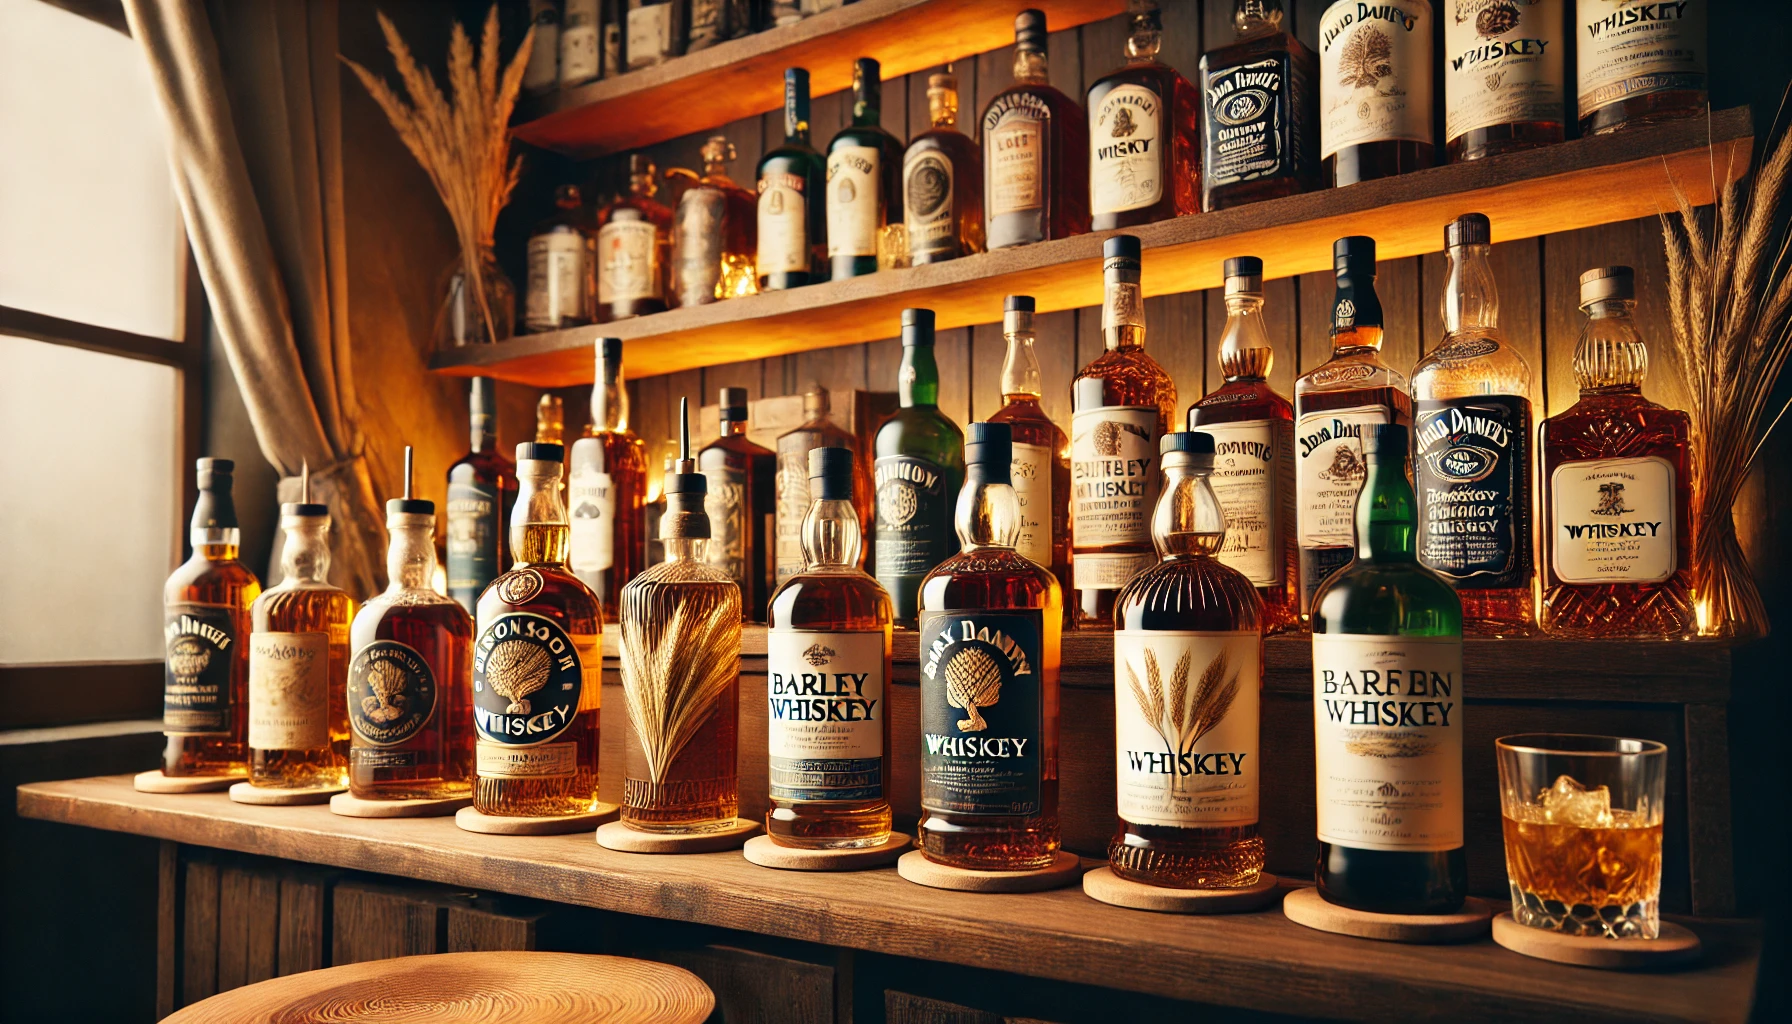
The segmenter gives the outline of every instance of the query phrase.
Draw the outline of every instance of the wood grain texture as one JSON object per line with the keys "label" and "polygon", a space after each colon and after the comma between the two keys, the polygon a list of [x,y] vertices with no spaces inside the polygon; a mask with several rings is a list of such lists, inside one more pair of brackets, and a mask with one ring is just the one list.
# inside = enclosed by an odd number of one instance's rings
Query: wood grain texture
{"label": "wood grain texture", "polygon": [[279,877],[275,871],[264,865],[238,862],[223,865],[220,870],[218,912],[219,925],[217,989],[221,992],[268,979],[278,974],[277,949],[279,899]]}
{"label": "wood grain texture", "polygon": [[1022,871],[999,871],[962,868],[931,861],[918,849],[902,855],[897,862],[897,871],[901,877],[915,884],[932,888],[982,894],[1040,892],[1073,885],[1087,866],[1074,853],[1060,852],[1052,865],[1044,868]]}
{"label": "wood grain texture", "polygon": [[1616,941],[1599,937],[1570,935],[1519,924],[1508,911],[1492,919],[1492,937],[1499,945],[1526,956],[1579,966],[1615,970],[1639,970],[1667,968],[1695,961],[1700,954],[1700,943],[1696,934],[1683,926],[1663,921],[1657,939]]}
{"label": "wood grain texture", "polygon": [[895,831],[883,844],[874,847],[827,849],[809,849],[780,845],[769,836],[754,836],[742,846],[742,856],[752,864],[772,869],[804,871],[851,871],[894,863],[912,844],[911,836]]}
{"label": "wood grain texture", "polygon": [[1005,1018],[1000,1014],[961,1005],[897,990],[886,990],[884,994],[884,1010],[886,1024],[1005,1024]]}
{"label": "wood grain texture", "polygon": [[1686,788],[1688,847],[1697,854],[1691,882],[1691,906],[1696,914],[1727,915],[1736,912],[1736,888],[1731,811],[1732,804],[1728,706],[1724,704],[1694,703],[1685,705]]}
{"label": "wood grain texture", "polygon": [[446,952],[502,951],[526,951],[536,949],[541,923],[558,912],[556,908],[534,902],[469,893],[456,893],[450,899],[447,909]]}
{"label": "wood grain texture", "polygon": [[1351,909],[1327,902],[1313,886],[1306,886],[1289,893],[1283,900],[1283,912],[1292,921],[1309,928],[1363,939],[1424,945],[1462,942],[1485,937],[1494,908],[1485,901],[1470,896],[1457,913],[1433,915],[1377,914]]}
{"label": "wood grain texture", "polygon": [[339,882],[333,889],[332,963],[337,966],[386,959],[446,952],[447,906],[432,893],[405,887],[383,885],[356,879]]}
{"label": "wood grain texture", "polygon": [[278,973],[282,976],[320,969],[330,964],[332,917],[331,890],[341,872],[288,864],[281,873],[279,889]]}
{"label": "wood grain texture", "polygon": [[611,822],[597,828],[596,843],[608,850],[639,855],[686,855],[738,849],[748,839],[764,827],[756,820],[737,818],[731,827],[713,832],[689,834],[674,834],[647,832],[634,829],[619,821]]}
{"label": "wood grain texture", "polygon": [[134,786],[141,792],[176,794],[182,793],[213,792],[227,790],[233,785],[243,780],[241,776],[167,776],[159,769],[138,773],[133,780]]}
{"label": "wood grain texture", "polygon": [[358,798],[347,792],[337,794],[330,799],[329,806],[333,813],[354,817],[379,818],[404,817],[430,817],[450,815],[471,804],[472,796],[430,799],[400,799],[378,800]]}
{"label": "wood grain texture", "polygon": [[183,970],[179,1000],[184,1004],[203,999],[217,992],[218,944],[220,930],[218,912],[220,868],[205,855],[187,861],[185,867],[184,906],[181,943]]}
{"label": "wood grain texture", "polygon": [[155,1016],[158,1021],[172,1012],[179,1004],[179,991],[182,973],[180,924],[182,919],[184,886],[179,844],[165,840],[159,843],[158,860],[157,952]]}
{"label": "wood grain texture", "polygon": [[688,949],[671,949],[642,954],[647,957],[685,969],[709,987],[715,996],[720,1019],[728,1024],[835,1024],[836,971],[830,966],[730,946],[710,945]]}
{"label": "wood grain texture", "polygon": [[454,815],[455,824],[466,831],[484,834],[518,836],[539,836],[589,833],[604,823],[613,820],[619,813],[618,805],[599,803],[596,809],[586,813],[547,817],[487,815],[470,806],[460,808]]}
{"label": "wood grain texture", "polygon": [[1087,872],[1082,877],[1083,891],[1091,898],[1111,905],[1144,911],[1186,914],[1230,914],[1256,911],[1274,902],[1281,894],[1281,883],[1275,875],[1265,873],[1251,886],[1229,889],[1184,889],[1150,885],[1122,878],[1104,865]]}

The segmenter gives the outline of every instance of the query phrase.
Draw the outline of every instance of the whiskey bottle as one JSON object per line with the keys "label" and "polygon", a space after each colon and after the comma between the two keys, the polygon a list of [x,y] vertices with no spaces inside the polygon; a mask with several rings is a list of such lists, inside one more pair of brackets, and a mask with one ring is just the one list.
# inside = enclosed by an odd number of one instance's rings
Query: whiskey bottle
{"label": "whiskey bottle", "polygon": [[1444,4],[1443,60],[1446,151],[1450,162],[1470,160],[1561,142],[1564,138],[1564,23],[1561,0],[1536,0],[1532,3]]}
{"label": "whiskey bottle", "polygon": [[865,57],[854,62],[852,85],[853,99],[851,124],[836,134],[826,149],[826,242],[833,280],[873,273],[877,270],[877,238],[893,213],[900,214],[902,206],[901,187],[902,143],[881,127],[881,86],[879,62]]}
{"label": "whiskey bottle", "polygon": [[557,86],[559,63],[561,14],[558,5],[552,0],[529,0],[528,9],[529,22],[534,33],[532,47],[522,79],[522,90],[529,95],[550,92]]}
{"label": "whiskey bottle", "polygon": [[659,525],[666,560],[645,570],[623,589],[620,615],[621,669],[631,726],[627,741],[621,820],[630,827],[650,832],[697,833],[732,828],[738,809],[737,763],[742,592],[734,580],[706,560],[711,525],[704,509],[707,480],[690,457],[685,400],[680,400],[680,457],[664,482],[667,510]]}
{"label": "whiskey bottle", "polygon": [[1307,191],[1315,186],[1317,177],[1316,56],[1283,25],[1284,16],[1282,0],[1234,0],[1235,41],[1209,51],[1201,57],[1200,74],[1204,113],[1202,164],[1202,210],[1212,211]]}
{"label": "whiskey bottle", "polygon": [[688,20],[689,24],[685,53],[692,53],[717,44],[725,38],[725,14],[728,0],[689,0]]}
{"label": "whiskey bottle", "polygon": [[1412,468],[1421,530],[1418,548],[1420,562],[1456,586],[1467,632],[1489,635],[1527,635],[1535,620],[1535,577],[1530,510],[1531,372],[1522,354],[1505,340],[1498,326],[1498,300],[1489,257],[1491,234],[1489,218],[1466,213],[1444,229],[1450,270],[1443,297],[1445,336],[1414,368],[1411,384],[1414,403]]}
{"label": "whiskey bottle", "polygon": [[626,29],[626,68],[631,71],[657,66],[679,55],[686,36],[685,21],[685,5],[674,0],[632,0],[625,15]]}
{"label": "whiskey bottle", "polygon": [[1588,316],[1573,359],[1580,399],[1567,410],[1544,421],[1541,428],[1544,532],[1547,544],[1539,625],[1551,635],[1586,638],[1685,638],[1696,634],[1697,624],[1691,597],[1689,511],[1691,498],[1689,416],[1647,400],[1640,389],[1648,367],[1648,353],[1631,317],[1635,306],[1634,276],[1627,266],[1589,269],[1580,279],[1581,308]]}
{"label": "whiskey bottle", "polygon": [[349,734],[346,698],[350,624],[356,604],[348,594],[328,582],[330,517],[326,505],[309,502],[308,467],[304,472],[300,502],[281,505],[281,526],[285,534],[281,555],[282,580],[253,601],[249,667],[248,734],[251,783],[258,787],[291,789],[338,788],[345,784]]}
{"label": "whiskey bottle", "polygon": [[982,119],[985,224],[988,248],[992,250],[1085,233],[1089,230],[1087,130],[1079,103],[1050,84],[1047,62],[1047,31],[1045,14],[1029,8],[1016,16],[1013,84],[995,96],[984,109]]}
{"label": "whiskey bottle", "polygon": [[929,75],[927,91],[931,128],[912,138],[903,158],[904,219],[911,265],[933,263],[985,251],[981,153],[977,145],[957,127],[958,105],[958,78],[949,72]]}
{"label": "whiskey bottle", "polygon": [[803,68],[785,70],[785,142],[764,155],[757,166],[757,242],[756,267],[759,291],[787,289],[828,280],[826,189],[826,164],[810,143],[809,73]]}
{"label": "whiskey bottle", "polygon": [[[558,84],[561,89],[567,89],[597,79],[601,69],[599,42],[599,0],[565,0],[563,17],[558,35],[559,52]],[[538,36],[535,45],[543,45],[542,39]]]}
{"label": "whiskey bottle", "polygon": [[1383,314],[1375,288],[1375,242],[1366,236],[1349,236],[1334,243],[1336,286],[1331,329],[1333,352],[1331,359],[1296,379],[1297,530],[1300,552],[1301,615],[1308,614],[1312,596],[1327,576],[1352,559],[1360,540],[1355,531],[1357,498],[1366,474],[1360,437],[1367,426],[1384,423],[1411,424],[1411,407],[1405,376],[1381,363],[1379,351],[1383,338]]}
{"label": "whiskey bottle", "polygon": [[1007,347],[1000,378],[1004,404],[988,421],[1007,424],[1011,428],[1013,460],[1010,478],[1020,512],[1019,530],[1014,547],[1020,554],[1049,569],[1058,580],[1061,593],[1067,593],[1070,585],[1070,444],[1067,435],[1041,409],[1041,370],[1035,351],[1034,298],[1012,295],[1005,298],[1003,328]]}
{"label": "whiskey bottle", "polygon": [[1133,235],[1109,237],[1103,245],[1104,300],[1102,316],[1105,351],[1080,370],[1073,381],[1073,421],[1070,446],[1071,473],[1072,579],[1076,594],[1075,623],[1111,627],[1116,594],[1134,574],[1156,561],[1149,529],[1160,483],[1155,465],[1160,440],[1175,420],[1177,405],[1175,384],[1168,373],[1144,351],[1145,324],[1140,279],[1140,243]]}
{"label": "whiskey bottle", "polygon": [[938,565],[954,553],[951,505],[963,481],[963,433],[938,407],[939,376],[934,354],[934,312],[926,309],[905,309],[902,313],[903,355],[898,377],[900,407],[879,429],[875,439],[874,487],[875,491],[874,568],[877,581],[892,597],[896,625],[916,627],[921,581]]}
{"label": "whiskey bottle", "polygon": [[470,450],[451,466],[447,479],[446,579],[449,594],[471,614],[481,593],[508,561],[506,511],[514,493],[515,467],[497,447],[495,383],[490,377],[474,377],[470,385]]}
{"label": "whiskey bottle", "polygon": [[610,79],[622,74],[627,70],[626,53],[626,23],[627,0],[600,0],[598,21],[600,25],[601,71],[603,78]]}
{"label": "whiskey bottle", "polygon": [[527,243],[527,269],[524,324],[529,331],[551,331],[591,322],[596,242],[584,226],[579,189],[573,185],[562,185],[556,191],[556,212],[537,225]]}
{"label": "whiskey bottle", "polygon": [[562,445],[564,437],[564,402],[560,396],[544,392],[538,400],[536,414],[535,443]]}
{"label": "whiskey bottle", "polygon": [[362,607],[351,623],[347,705],[351,735],[348,768],[349,791],[362,800],[469,797],[473,780],[472,674],[473,621],[457,602],[435,592],[434,502],[411,498],[412,451],[406,446],[404,497],[387,501],[389,587]]}
{"label": "whiskey bottle", "polygon": [[653,198],[657,194],[656,166],[647,155],[636,153],[629,156],[629,192],[610,203],[599,213],[597,233],[597,296],[596,319],[601,324],[668,309],[666,283],[673,212]]}
{"label": "whiskey bottle", "polygon": [[1368,474],[1356,507],[1356,558],[1320,587],[1312,611],[1318,855],[1315,881],[1327,901],[1361,911],[1392,914],[1441,914],[1456,911],[1466,894],[1462,789],[1463,707],[1460,604],[1449,583],[1418,563],[1415,550],[1416,506],[1407,476],[1408,428],[1400,424],[1376,424],[1362,431]]}
{"label": "whiskey bottle", "polygon": [[1395,175],[1431,166],[1434,160],[1432,101],[1433,63],[1432,10],[1428,0],[1392,0],[1383,4],[1333,3],[1320,18],[1319,95],[1321,155],[1330,185],[1341,186]]}
{"label": "whiskey bottle", "polygon": [[854,452],[840,447],[816,447],[806,454],[813,501],[802,525],[803,569],[780,584],[768,610],[768,697],[770,797],[766,831],[780,845],[810,848],[877,847],[891,832],[888,689],[891,677],[892,611],[888,594],[860,568],[861,521],[854,500],[856,479]]}
{"label": "whiskey bottle", "polygon": [[601,338],[596,341],[596,375],[591,397],[591,417],[585,434],[571,447],[569,472],[570,568],[598,597],[605,622],[615,622],[621,589],[643,566],[645,539],[646,452],[644,443],[629,429],[628,395],[623,376],[621,339]]}
{"label": "whiskey bottle", "polygon": [[1255,885],[1264,866],[1264,845],[1259,833],[1259,712],[1262,683],[1262,608],[1251,580],[1215,558],[1222,547],[1229,522],[1211,485],[1216,445],[1208,432],[1166,433],[1160,447],[1165,483],[1153,515],[1152,534],[1159,562],[1135,576],[1119,594],[1115,619],[1115,700],[1118,829],[1108,849],[1113,873],[1135,882],[1178,888],[1234,888]]}
{"label": "whiskey bottle", "polygon": [[[829,447],[858,451],[857,436],[831,420],[829,391],[815,383],[804,394],[804,423],[777,438],[775,551],[775,582],[780,586],[808,564],[802,548],[803,525],[812,502],[809,459],[811,449]],[[874,524],[870,472],[863,459],[853,460],[854,479],[852,501],[860,517],[862,538],[870,533]],[[865,565],[861,541],[859,566]]]}
{"label": "whiskey bottle", "polygon": [[477,604],[472,690],[475,745],[474,807],[479,813],[497,816],[549,817],[588,812],[596,805],[600,719],[602,623],[598,599],[566,566],[569,530],[561,493],[562,446],[545,443],[523,443],[516,448],[517,496],[510,520],[510,538],[515,564],[484,591]]}
{"label": "whiskey bottle", "polygon": [[1096,231],[1134,226],[1199,212],[1201,191],[1199,94],[1179,72],[1157,60],[1162,34],[1161,18],[1155,2],[1134,0],[1126,63],[1091,86],[1087,94],[1091,228]]}
{"label": "whiskey bottle", "polygon": [[696,462],[706,481],[705,511],[711,530],[705,549],[707,563],[720,570],[740,588],[742,611],[747,621],[763,622],[773,579],[772,533],[774,529],[776,454],[746,438],[748,419],[747,391],[741,387],[720,388],[718,437],[702,448]]}
{"label": "whiskey bottle", "polygon": [[1262,632],[1267,635],[1298,628],[1301,623],[1296,515],[1293,406],[1266,382],[1275,354],[1263,322],[1263,261],[1248,256],[1226,259],[1224,297],[1227,314],[1219,357],[1225,383],[1187,409],[1187,427],[1213,436],[1216,454],[1210,480],[1227,520],[1223,545],[1215,556],[1219,562],[1245,575],[1262,603]]}
{"label": "whiskey bottle", "polygon": [[165,741],[162,769],[165,776],[244,775],[248,770],[247,728],[250,609],[262,587],[252,571],[238,559],[240,537],[232,496],[234,462],[224,459],[202,458],[197,461],[198,496],[190,525],[191,556],[168,578],[164,591],[166,653],[163,722]]}
{"label": "whiskey bottle", "polygon": [[1623,5],[1575,0],[1579,126],[1582,136],[1645,126],[1691,116],[1702,116],[1708,104],[1707,53],[1708,0],[1692,0],[1664,5]]}
{"label": "whiskey bottle", "polygon": [[1011,431],[1007,424],[972,423],[967,441],[965,484],[957,499],[955,523],[962,550],[932,571],[922,583],[920,637],[922,815],[917,828],[917,846],[929,860],[958,867],[985,870],[1032,870],[1052,865],[1060,848],[1058,735],[1062,594],[1051,571],[1014,551],[1020,516],[1010,483]]}
{"label": "whiskey bottle", "polygon": [[701,176],[685,168],[669,168],[666,177],[687,177],[694,182],[681,194],[674,219],[671,286],[674,303],[681,308],[758,293],[757,276],[754,266],[757,224],[756,201],[752,193],[736,184],[726,173],[726,166],[737,157],[734,145],[723,135],[713,135],[702,146],[703,172]]}

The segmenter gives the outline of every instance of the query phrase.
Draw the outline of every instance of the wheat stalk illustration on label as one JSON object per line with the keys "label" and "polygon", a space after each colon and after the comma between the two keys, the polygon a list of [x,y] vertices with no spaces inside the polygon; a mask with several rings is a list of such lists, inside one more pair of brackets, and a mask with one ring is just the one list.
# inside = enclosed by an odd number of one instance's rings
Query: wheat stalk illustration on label
{"label": "wheat stalk illustration on label", "polygon": [[389,661],[380,660],[374,663],[367,673],[368,684],[373,695],[362,699],[362,710],[372,722],[384,724],[401,716],[406,699],[403,692],[407,681],[407,673],[399,666]]}
{"label": "wheat stalk illustration on label", "polygon": [[979,713],[979,708],[993,706],[999,701],[1002,677],[1000,668],[992,658],[982,650],[971,648],[962,651],[950,660],[944,670],[947,683],[947,698],[949,706],[961,708],[967,712],[968,718],[955,723],[960,732],[981,732],[987,728],[988,723]]}
{"label": "wheat stalk illustration on label", "polygon": [[[1190,653],[1185,651],[1174,666],[1167,695],[1155,653],[1149,650],[1145,652],[1145,679],[1142,685],[1133,664],[1126,662],[1129,687],[1142,716],[1162,740],[1173,763],[1178,755],[1192,751],[1196,743],[1224,720],[1236,697],[1238,689],[1238,673],[1230,665],[1227,651],[1222,649],[1204,670],[1191,697],[1189,691]],[[1173,787],[1177,775],[1173,770],[1166,781],[1166,789]]]}
{"label": "wheat stalk illustration on label", "polygon": [[552,659],[546,649],[521,639],[504,641],[494,647],[487,661],[486,678],[488,684],[494,692],[510,701],[505,711],[510,714],[529,714],[533,708],[526,698],[540,689],[548,682]]}
{"label": "wheat stalk illustration on label", "polygon": [[680,753],[701,728],[715,702],[738,677],[738,636],[725,636],[730,619],[739,623],[739,602],[696,600],[681,594],[675,601],[662,591],[642,603],[651,605],[655,596],[671,604],[672,608],[628,609],[621,618],[621,655],[625,696],[632,727],[646,758],[650,782],[661,783]]}

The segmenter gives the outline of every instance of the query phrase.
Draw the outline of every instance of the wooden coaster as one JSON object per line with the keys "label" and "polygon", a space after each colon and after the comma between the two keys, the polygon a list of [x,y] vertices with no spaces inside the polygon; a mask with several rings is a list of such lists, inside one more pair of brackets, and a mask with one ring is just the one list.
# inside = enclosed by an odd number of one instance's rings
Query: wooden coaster
{"label": "wooden coaster", "polygon": [[228,792],[231,800],[242,804],[284,806],[317,804],[329,802],[333,795],[344,792],[344,787],[324,787],[285,789],[269,787],[258,787],[247,781],[242,781],[231,786]]}
{"label": "wooden coaster", "polygon": [[340,815],[363,818],[387,818],[438,817],[456,813],[460,809],[471,805],[472,795],[446,798],[390,799],[365,799],[357,797],[350,792],[341,792],[330,798],[330,810]]}
{"label": "wooden coaster", "polygon": [[761,823],[736,817],[734,827],[712,832],[681,834],[656,833],[637,830],[620,821],[615,821],[598,828],[596,842],[608,850],[640,854],[680,854],[703,853],[737,849],[749,838],[761,830]]}
{"label": "wooden coaster", "polygon": [[1096,900],[1116,906],[1138,910],[1188,914],[1221,914],[1254,911],[1274,901],[1279,887],[1279,878],[1264,872],[1253,886],[1224,889],[1190,889],[1155,886],[1122,878],[1105,865],[1083,874],[1082,884],[1085,894]]}
{"label": "wooden coaster", "polygon": [[1521,955],[1579,966],[1615,970],[1643,970],[1677,966],[1697,960],[1702,953],[1698,936],[1684,926],[1662,920],[1657,939],[1617,939],[1572,935],[1519,924],[1508,910],[1492,919],[1492,938],[1500,945]]}
{"label": "wooden coaster", "polygon": [[743,849],[743,856],[750,862],[766,868],[802,871],[845,871],[880,866],[896,861],[912,844],[911,836],[894,831],[884,844],[870,847],[835,849],[813,849],[782,846],[769,836],[761,835],[748,840]]}
{"label": "wooden coaster", "polygon": [[455,824],[462,829],[470,832],[499,835],[527,835],[531,836],[572,834],[590,831],[605,822],[612,821],[619,813],[619,805],[608,803],[598,803],[593,811],[570,815],[542,817],[486,815],[471,806],[464,806],[455,813]]}
{"label": "wooden coaster", "polygon": [[1487,934],[1492,913],[1491,904],[1470,896],[1458,912],[1444,915],[1409,915],[1372,913],[1347,908],[1326,901],[1313,885],[1291,891],[1283,901],[1284,914],[1292,921],[1313,929],[1368,939],[1419,944],[1440,944],[1473,940]]}
{"label": "wooden coaster", "polygon": [[1042,891],[1063,887],[1076,881],[1082,869],[1080,859],[1075,854],[1060,851],[1054,864],[1045,868],[1026,871],[995,871],[960,868],[937,863],[926,858],[923,852],[917,849],[903,855],[897,862],[898,873],[909,882],[936,888],[982,893],[1016,893]]}
{"label": "wooden coaster", "polygon": [[166,776],[161,769],[138,773],[133,779],[134,789],[139,792],[158,794],[181,794],[222,791],[245,779],[242,775],[222,775]]}

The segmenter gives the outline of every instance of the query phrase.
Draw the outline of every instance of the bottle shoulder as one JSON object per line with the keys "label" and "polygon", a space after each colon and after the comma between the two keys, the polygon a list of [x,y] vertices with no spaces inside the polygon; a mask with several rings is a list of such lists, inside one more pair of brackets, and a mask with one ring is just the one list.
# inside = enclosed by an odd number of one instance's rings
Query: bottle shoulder
{"label": "bottle shoulder", "polygon": [[878,125],[849,125],[835,134],[828,144],[826,152],[830,155],[841,149],[851,147],[877,148],[882,154],[900,153],[903,144],[895,136]]}
{"label": "bottle shoulder", "polygon": [[1280,394],[1265,380],[1234,379],[1227,382],[1189,406],[1191,426],[1217,425],[1228,422],[1262,419],[1293,421],[1293,404]]}
{"label": "bottle shoulder", "polygon": [[787,140],[763,155],[756,168],[756,177],[762,179],[769,172],[783,172],[794,171],[805,176],[825,172],[825,164],[820,154],[809,144]]}
{"label": "bottle shoulder", "polygon": [[1051,571],[1011,549],[962,551],[939,564],[923,579],[920,590],[920,605],[923,610],[934,611],[973,608],[1028,610],[1059,606],[1061,599],[1060,583]]}
{"label": "bottle shoulder", "polygon": [[473,632],[473,619],[458,602],[429,590],[389,590],[363,604],[352,619],[351,636],[355,649],[382,637],[386,627],[400,623],[424,623],[452,636],[470,638]]}
{"label": "bottle shoulder", "polygon": [[346,626],[355,614],[357,602],[345,591],[331,585],[297,584],[284,580],[275,586],[261,592],[251,606],[257,631],[290,629],[294,626],[333,624]]}
{"label": "bottle shoulder", "polygon": [[1108,72],[1091,85],[1087,91],[1087,103],[1093,117],[1099,101],[1116,88],[1126,85],[1146,86],[1162,96],[1173,97],[1179,86],[1183,89],[1191,88],[1186,78],[1175,68],[1155,60],[1126,62]]}
{"label": "bottle shoulder", "polygon": [[1334,574],[1319,589],[1312,602],[1312,627],[1315,634],[1332,633],[1370,635],[1461,636],[1461,600],[1448,580],[1417,562],[1367,562],[1356,560]]}
{"label": "bottle shoulder", "polygon": [[621,223],[633,220],[645,220],[660,228],[670,228],[674,214],[671,209],[655,200],[638,196],[629,195],[620,198],[605,206],[598,214],[597,221],[600,229],[612,223]]}
{"label": "bottle shoulder", "polygon": [[244,599],[245,604],[252,601],[261,589],[260,581],[254,572],[238,559],[213,560],[196,553],[175,568],[165,582],[164,601],[170,603],[181,601],[184,593],[191,590],[254,588]]}
{"label": "bottle shoulder", "polygon": [[[482,632],[496,616],[515,613],[540,615],[556,621],[570,633],[581,634],[601,633],[602,629],[600,600],[587,584],[558,563],[520,564],[492,581],[480,595],[475,605],[478,628]],[[501,586],[509,579],[526,572],[534,572],[541,585],[521,601],[508,601],[502,593],[531,590],[530,586]]]}
{"label": "bottle shoulder", "polygon": [[790,577],[774,593],[768,607],[768,628],[816,630],[829,628],[858,631],[890,628],[893,618],[892,603],[886,591],[874,578],[855,567],[806,570]]}
{"label": "bottle shoulder", "polygon": [[1261,33],[1238,39],[1211,49],[1202,55],[1199,66],[1203,74],[1227,70],[1243,64],[1256,63],[1268,58],[1281,57],[1296,70],[1312,75],[1317,69],[1317,56],[1294,34],[1285,31]]}
{"label": "bottle shoulder", "polygon": [[875,439],[875,453],[878,458],[908,454],[926,454],[948,467],[963,468],[963,433],[957,424],[934,406],[912,406],[899,409],[887,419],[879,429]]}
{"label": "bottle shoulder", "polygon": [[779,436],[777,440],[778,452],[786,454],[804,454],[814,447],[843,447],[857,450],[857,440],[855,434],[826,419],[805,423]]}
{"label": "bottle shoulder", "polygon": [[1336,353],[1323,364],[1297,377],[1295,387],[1297,399],[1313,394],[1374,390],[1378,388],[1391,388],[1405,394],[1409,387],[1407,376],[1383,362],[1377,349],[1363,347]]}
{"label": "bottle shoulder", "polygon": [[1567,409],[1542,421],[1540,432],[1546,455],[1559,460],[1567,451],[1581,458],[1663,454],[1684,455],[1690,441],[1690,416],[1683,411],[1669,408],[1644,398],[1640,393],[1590,394],[1583,392],[1579,400]]}
{"label": "bottle shoulder", "polygon": [[737,454],[751,458],[771,458],[775,456],[774,452],[741,435],[726,435],[715,438],[699,451],[699,460],[705,453],[724,452]]}
{"label": "bottle shoulder", "polygon": [[1252,583],[1243,574],[1210,556],[1182,556],[1164,559],[1135,575],[1121,590],[1115,600],[1115,628],[1131,630],[1185,630],[1209,632],[1260,631],[1263,617],[1262,603]]}
{"label": "bottle shoulder", "polygon": [[942,126],[929,129],[912,138],[905,152],[905,158],[928,151],[939,151],[944,153],[955,163],[964,163],[968,165],[980,160],[980,149],[974,141],[958,127],[946,127]]}
{"label": "bottle shoulder", "polygon": [[1528,360],[1495,329],[1447,335],[1414,365],[1410,380],[1412,396],[1417,402],[1486,395],[1515,395],[1528,399],[1532,386],[1532,372]]}

